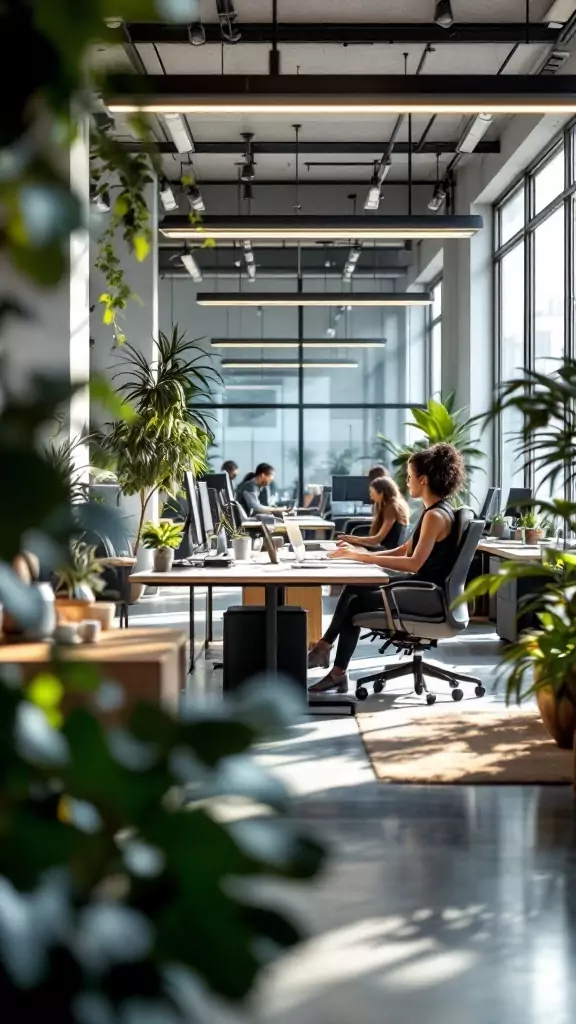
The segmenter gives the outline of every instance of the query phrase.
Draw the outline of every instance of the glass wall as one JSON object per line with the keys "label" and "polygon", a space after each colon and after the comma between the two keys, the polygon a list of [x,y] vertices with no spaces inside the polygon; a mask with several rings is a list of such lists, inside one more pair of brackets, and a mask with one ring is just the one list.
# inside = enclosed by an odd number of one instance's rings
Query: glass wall
{"label": "glass wall", "polygon": [[438,398],[441,393],[441,377],[442,327],[442,312],[443,284],[442,279],[438,279],[431,287],[432,304],[429,308],[429,319],[428,323],[429,339],[430,371],[430,393]]}
{"label": "glass wall", "polygon": [[[570,125],[558,140],[500,201],[495,208],[495,284],[498,357],[497,362],[497,383],[523,375],[524,367],[548,375],[555,373],[560,361],[574,354],[574,306],[575,284],[572,267],[576,265],[574,245],[574,205],[576,201],[574,125]],[[510,486],[531,486],[541,498],[550,492],[549,484],[544,485],[538,475],[516,457],[511,436],[521,427],[521,421],[511,413],[505,413],[498,427],[498,449],[500,477],[504,502]],[[555,488],[558,495],[563,494],[564,486],[562,482]]]}
{"label": "glass wall", "polygon": [[[269,307],[253,308],[196,306],[193,283],[181,278],[162,281],[161,319],[174,323],[200,341],[221,379],[211,390],[217,402],[211,412],[216,444],[209,457],[215,469],[227,458],[238,463],[241,477],[263,460],[275,466],[279,496],[310,493],[314,485],[329,484],[333,473],[365,474],[376,459],[383,460],[377,437],[381,434],[400,444],[408,440],[406,428],[410,406],[424,404],[428,397],[427,368],[429,363],[426,309],[422,307],[354,307],[350,308],[306,307]],[[258,278],[258,289],[278,291],[278,282],[261,272]],[[381,290],[391,282],[362,281],[362,291]],[[293,294],[296,290],[296,280],[282,283]],[[302,345],[297,342],[301,327]]]}

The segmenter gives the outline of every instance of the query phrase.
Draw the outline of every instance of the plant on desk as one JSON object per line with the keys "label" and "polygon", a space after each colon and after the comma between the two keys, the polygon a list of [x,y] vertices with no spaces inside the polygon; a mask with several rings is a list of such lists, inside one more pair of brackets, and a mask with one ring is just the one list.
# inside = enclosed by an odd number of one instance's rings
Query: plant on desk
{"label": "plant on desk", "polygon": [[172,567],[174,556],[174,552],[182,543],[183,524],[174,522],[163,522],[156,524],[148,520],[144,525],[142,532],[142,543],[145,548],[154,550],[154,572],[168,572]]}
{"label": "plant on desk", "polygon": [[225,512],[222,511],[216,533],[224,530],[228,539],[232,544],[235,559],[239,561],[249,561],[252,544],[252,539],[241,523],[238,527],[235,522],[232,516],[228,516]]}
{"label": "plant on desk", "polygon": [[541,519],[534,511],[522,513],[518,521],[518,526],[525,530],[525,542],[529,545],[535,545],[538,541],[544,537],[544,531],[541,526]]}
{"label": "plant on desk", "polygon": [[65,621],[78,621],[85,617],[88,606],[95,601],[95,595],[103,591],[106,586],[102,577],[103,567],[96,557],[96,548],[82,541],[77,541],[71,545],[70,560],[57,567],[56,593],[58,618]]}
{"label": "plant on desk", "polygon": [[493,516],[491,520],[490,535],[499,538],[503,537],[508,527],[505,511],[501,511]]}

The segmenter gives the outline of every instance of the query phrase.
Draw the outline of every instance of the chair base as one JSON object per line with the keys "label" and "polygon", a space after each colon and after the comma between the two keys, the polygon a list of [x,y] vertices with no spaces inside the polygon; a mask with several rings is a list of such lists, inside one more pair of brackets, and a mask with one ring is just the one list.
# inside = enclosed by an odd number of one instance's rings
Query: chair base
{"label": "chair base", "polygon": [[425,661],[420,652],[414,650],[412,660],[396,664],[375,674],[360,678],[356,683],[356,699],[365,700],[368,695],[367,684],[373,684],[373,693],[378,694],[383,691],[388,681],[404,676],[413,675],[414,684],[413,688],[416,695],[420,696],[425,692],[427,704],[432,705],[436,700],[436,695],[428,689],[424,676],[425,675],[448,682],[452,690],[452,698],[457,701],[463,698],[463,691],[458,684],[462,682],[475,685],[475,693],[477,697],[484,697],[485,689],[480,679],[467,674],[454,671],[432,662]]}

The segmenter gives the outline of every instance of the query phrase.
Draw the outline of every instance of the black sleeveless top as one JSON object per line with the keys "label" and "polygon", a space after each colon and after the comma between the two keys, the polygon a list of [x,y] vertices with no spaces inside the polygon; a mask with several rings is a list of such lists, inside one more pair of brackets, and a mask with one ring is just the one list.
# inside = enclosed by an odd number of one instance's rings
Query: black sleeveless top
{"label": "black sleeveless top", "polygon": [[458,554],[458,533],[456,520],[452,506],[444,499],[424,509],[412,536],[412,552],[415,551],[420,535],[424,516],[433,509],[438,509],[448,514],[451,522],[451,530],[445,539],[436,542],[429,556],[418,572],[416,572],[414,578],[437,584],[442,586],[452,570]]}
{"label": "black sleeveless top", "polygon": [[379,550],[392,550],[401,545],[403,533],[405,528],[399,521],[395,521],[388,533],[384,538],[379,546]]}

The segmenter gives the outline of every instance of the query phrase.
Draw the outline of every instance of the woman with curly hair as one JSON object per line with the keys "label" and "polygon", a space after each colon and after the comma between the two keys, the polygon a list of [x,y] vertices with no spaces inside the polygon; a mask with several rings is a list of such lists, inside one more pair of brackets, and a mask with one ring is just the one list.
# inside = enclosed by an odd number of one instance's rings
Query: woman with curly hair
{"label": "woman with curly hair", "polygon": [[[455,516],[448,499],[460,490],[464,482],[465,472],[463,456],[449,443],[440,443],[411,455],[407,475],[409,495],[422,501],[424,509],[412,536],[407,542],[394,550],[383,553],[363,553],[347,545],[338,548],[330,557],[345,558],[377,565],[392,572],[394,579],[403,578],[421,580],[442,585],[453,568],[458,552],[458,540]],[[326,677],[309,688],[313,692],[323,692],[334,689],[339,693],[346,693],[348,689],[347,669],[356,647],[360,631],[353,623],[354,617],[363,612],[381,610],[383,606],[381,588],[346,586],[341,594],[331,623],[324,636],[311,651],[309,657],[309,668],[329,667],[331,648],[338,637],[338,644],[334,666]]]}

